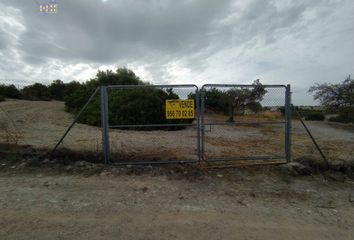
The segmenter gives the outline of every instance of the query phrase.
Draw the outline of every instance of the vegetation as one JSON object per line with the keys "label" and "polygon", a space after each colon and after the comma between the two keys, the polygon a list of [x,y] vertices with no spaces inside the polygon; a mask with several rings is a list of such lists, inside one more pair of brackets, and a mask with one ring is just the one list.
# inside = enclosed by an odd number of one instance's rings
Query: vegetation
{"label": "vegetation", "polygon": [[12,85],[0,85],[0,95],[4,98],[20,99],[31,100],[46,100],[44,101],[54,100],[63,101],[65,96],[70,94],[80,87],[81,83],[74,81],[67,83],[62,82],[64,81],[59,80],[55,80],[48,86],[40,83],[36,83],[27,86],[22,89],[18,89],[15,85],[11,84]]}
{"label": "vegetation", "polygon": [[81,84],[80,83],[76,81],[72,81],[68,83],[64,83],[63,81],[59,80],[54,80],[48,87],[48,91],[50,95],[50,98],[56,100],[60,101],[64,101],[65,96],[67,96],[71,94],[75,91],[80,88]]}
{"label": "vegetation", "polygon": [[305,120],[314,121],[321,121],[325,120],[325,115],[321,112],[312,111],[305,115]]}
{"label": "vegetation", "polygon": [[51,98],[48,88],[48,87],[40,83],[35,83],[35,84],[27,86],[22,89],[23,98],[29,100],[50,100]]}
{"label": "vegetation", "polygon": [[338,116],[330,119],[330,121],[336,121],[346,123],[350,122],[354,123],[354,80],[349,75],[344,81],[338,84],[330,84],[326,83],[322,84],[317,84],[309,88],[309,92],[314,93],[314,100],[319,100],[321,104],[327,111],[336,112],[338,113]]}
{"label": "vegetation", "polygon": [[[79,111],[93,93],[97,87],[105,85],[144,85],[149,86],[149,83],[141,80],[137,77],[133,71],[125,68],[120,68],[115,71],[108,70],[106,71],[98,71],[95,78],[88,81],[82,84],[75,81],[69,83],[65,83],[59,79],[54,81],[48,86],[38,83],[27,86],[20,90],[13,85],[6,86],[0,84],[0,102],[7,98],[13,98],[31,100],[52,100],[65,101],[65,105],[66,111],[75,114]],[[166,99],[179,99],[178,95],[174,93],[172,89],[167,89],[163,90],[159,89],[145,87],[147,88],[121,89],[113,89],[109,91],[109,120],[111,125],[155,124],[170,123],[188,123],[194,120],[167,120],[165,117],[165,110],[164,108]],[[79,122],[99,126],[100,124],[100,99],[98,93],[80,117]],[[168,129],[180,129],[176,127]]]}
{"label": "vegetation", "polygon": [[15,87],[16,86],[12,84],[7,86],[5,85],[0,85],[0,95],[4,97],[2,98],[11,98],[18,99],[22,97],[22,93]]}
{"label": "vegetation", "polygon": [[[111,89],[108,94],[109,108],[109,121],[111,125],[153,124],[174,123],[183,123],[190,122],[193,120],[167,120],[165,117],[165,110],[164,108],[166,99],[179,99],[178,95],[173,92],[172,89],[162,90],[151,87],[147,88],[117,89]],[[144,85],[149,86],[148,82],[141,81],[132,71],[125,68],[120,68],[114,72],[110,70],[104,71],[98,71],[96,78],[90,80],[83,84],[77,89],[65,97],[65,102],[66,110],[72,113],[77,113],[97,87],[104,85]],[[100,100],[98,94],[88,106],[79,120],[79,122],[97,126],[100,125]]]}
{"label": "vegetation", "polygon": [[258,79],[253,82],[254,88],[232,88],[226,91],[222,91],[218,89],[214,88],[205,92],[205,107],[214,111],[218,112],[222,112],[229,115],[228,121],[233,122],[235,114],[238,115],[244,115],[246,108],[256,113],[262,111],[262,106],[260,102],[267,91],[265,89]]}

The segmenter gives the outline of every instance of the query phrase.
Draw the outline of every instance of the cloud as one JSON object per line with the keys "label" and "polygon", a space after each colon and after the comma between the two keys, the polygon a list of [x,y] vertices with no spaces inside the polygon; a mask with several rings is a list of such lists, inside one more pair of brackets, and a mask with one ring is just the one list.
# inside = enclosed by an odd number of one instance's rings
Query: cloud
{"label": "cloud", "polygon": [[170,0],[106,1],[82,0],[70,1],[58,0],[58,12],[54,14],[43,14],[39,12],[36,1],[17,1],[3,0],[0,4],[0,70],[1,78],[28,82],[39,81],[47,82],[58,78],[68,81],[73,79],[84,80],[94,76],[96,70],[126,66],[133,69],[142,79],[155,83],[195,83],[199,85],[206,83],[248,83],[259,77],[263,83],[292,84],[294,94],[293,98],[296,104],[312,104],[312,97],[305,92],[314,82],[326,82],[340,81],[353,72],[354,60],[354,50],[352,46],[354,35],[352,4],[350,0],[288,1],[279,0],[267,1],[258,0],[236,1],[215,1],[193,0],[175,1]]}

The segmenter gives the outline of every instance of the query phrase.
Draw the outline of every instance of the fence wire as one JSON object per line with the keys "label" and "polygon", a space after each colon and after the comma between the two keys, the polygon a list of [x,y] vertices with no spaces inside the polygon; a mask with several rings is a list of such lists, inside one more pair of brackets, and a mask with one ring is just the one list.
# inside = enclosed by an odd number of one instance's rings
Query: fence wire
{"label": "fence wire", "polygon": [[262,88],[252,85],[204,85],[202,90],[201,127],[202,125],[201,141],[202,159],[207,161],[248,160],[266,160],[287,159],[287,154],[286,150],[290,142],[286,139],[288,127],[287,122],[287,91],[285,86],[263,86]]}
{"label": "fence wire", "polygon": [[[101,92],[103,102],[106,101],[107,107],[104,103],[101,108],[107,108],[107,113],[102,115],[103,123],[103,136],[105,148],[105,159],[111,163],[116,164],[158,163],[189,162],[194,162],[198,161],[200,152],[199,148],[200,144],[199,129],[199,99],[197,86],[193,85],[128,86],[109,86],[104,88]],[[175,100],[192,99],[194,102],[194,117],[185,119],[167,119],[166,104],[166,100]],[[105,124],[107,124],[107,128],[105,132]]]}

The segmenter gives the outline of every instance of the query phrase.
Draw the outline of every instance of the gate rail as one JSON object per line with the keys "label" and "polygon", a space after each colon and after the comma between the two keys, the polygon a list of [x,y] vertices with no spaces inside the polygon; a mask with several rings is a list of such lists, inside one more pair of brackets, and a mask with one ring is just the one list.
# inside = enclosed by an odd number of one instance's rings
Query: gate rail
{"label": "gate rail", "polygon": [[[200,91],[201,103],[201,115],[200,119],[201,143],[201,160],[207,162],[229,161],[250,160],[277,160],[284,159],[288,162],[292,161],[291,160],[291,96],[290,85],[261,85],[266,89],[285,89],[284,110],[284,121],[235,121],[231,123],[229,122],[211,122],[205,123],[205,109],[206,88],[254,88],[256,85],[230,84],[206,84],[202,86]],[[218,125],[241,125],[243,124],[284,124],[285,128],[284,156],[282,155],[267,156],[267,155],[244,156],[240,157],[214,157],[210,158],[206,157],[205,150],[205,133],[209,131],[204,127],[209,125],[211,132],[211,126]]]}
{"label": "gate rail", "polygon": [[[166,85],[111,85],[98,87],[87,101],[54,148],[51,153],[53,154],[75,124],[82,113],[97,93],[100,92],[101,123],[102,143],[103,159],[106,164],[125,165],[161,164],[182,163],[212,162],[221,161],[256,160],[273,160],[284,159],[288,162],[291,161],[291,96],[290,85],[262,85],[265,89],[277,88],[285,89],[284,108],[284,121],[248,121],[222,122],[215,123],[211,122],[205,123],[205,100],[206,88],[252,88],[256,85],[228,84],[206,84],[199,90],[197,86],[193,84],[174,84],[170,85]],[[119,125],[109,124],[108,91],[111,89],[133,89],[136,88],[152,88],[156,89],[179,88],[193,88],[195,95],[195,122],[191,123],[146,124],[125,124]],[[196,128],[196,150],[197,160],[192,160],[188,159],[182,160],[170,160],[148,161],[141,160],[137,161],[122,161],[118,162],[110,160],[110,138],[109,129],[120,128],[142,128],[165,127],[170,127],[173,126],[187,126]],[[219,157],[207,158],[205,152],[205,135],[207,131],[206,126],[212,131],[213,126],[220,125],[242,125],[244,124],[284,124],[285,135],[284,138],[284,156],[274,156],[260,155],[239,157],[235,156],[229,157]]]}
{"label": "gate rail", "polygon": [[[197,86],[193,84],[175,84],[173,85],[115,85],[101,86],[100,90],[101,92],[101,124],[102,134],[103,156],[104,160],[106,164],[120,165],[124,165],[161,164],[186,163],[195,163],[200,160],[200,125],[200,112],[199,95],[199,91]],[[196,105],[195,103],[196,113],[196,123],[185,124],[183,123],[153,124],[136,124],[114,125],[109,125],[108,103],[108,89],[135,89],[137,88],[145,88],[164,89],[173,88],[171,89],[182,88],[194,88],[195,97]],[[110,157],[109,134],[109,128],[129,128],[133,127],[137,128],[158,127],[173,127],[176,126],[196,126],[197,140],[197,160],[169,160],[147,161],[142,160],[138,161],[111,161]]]}

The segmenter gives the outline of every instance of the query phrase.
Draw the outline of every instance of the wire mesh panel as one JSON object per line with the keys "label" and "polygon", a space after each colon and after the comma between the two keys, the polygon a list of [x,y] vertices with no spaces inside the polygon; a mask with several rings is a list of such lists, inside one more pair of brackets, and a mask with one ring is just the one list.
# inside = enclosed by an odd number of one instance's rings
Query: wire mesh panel
{"label": "wire mesh panel", "polygon": [[278,85],[263,85],[259,84],[247,85],[227,85],[209,84],[203,86],[201,90],[201,158],[206,161],[248,160],[270,160],[285,159],[289,160],[290,139],[289,134],[290,124],[289,117],[290,96],[289,87]]}
{"label": "wire mesh panel", "polygon": [[194,162],[199,160],[199,98],[197,85],[137,85],[133,86],[123,85],[114,85],[101,88],[101,98],[103,141],[104,154],[106,158],[106,162],[117,164],[163,163],[184,162]]}

